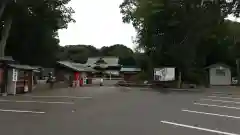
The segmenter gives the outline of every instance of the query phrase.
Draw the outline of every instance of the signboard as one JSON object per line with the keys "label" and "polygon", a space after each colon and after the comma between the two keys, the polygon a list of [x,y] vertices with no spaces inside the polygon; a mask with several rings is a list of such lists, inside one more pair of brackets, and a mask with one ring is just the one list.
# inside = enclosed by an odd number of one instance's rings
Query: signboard
{"label": "signboard", "polygon": [[175,68],[155,68],[154,71],[154,80],[157,81],[171,81],[175,80]]}
{"label": "signboard", "polygon": [[110,75],[117,75],[115,76],[119,75],[119,71],[114,71],[110,70],[112,71],[108,70],[104,72]]}
{"label": "signboard", "polygon": [[13,74],[12,81],[17,81],[18,79],[18,71],[15,69],[13,69]]}

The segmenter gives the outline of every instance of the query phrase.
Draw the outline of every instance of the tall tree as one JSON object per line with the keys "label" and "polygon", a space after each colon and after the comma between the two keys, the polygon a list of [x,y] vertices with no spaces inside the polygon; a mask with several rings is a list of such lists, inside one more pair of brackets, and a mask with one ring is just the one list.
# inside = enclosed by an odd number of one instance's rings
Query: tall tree
{"label": "tall tree", "polygon": [[[7,5],[2,18],[4,22],[10,17],[12,18],[12,23],[6,48],[6,55],[11,55],[15,59],[23,63],[29,64],[33,64],[46,66],[50,66],[50,64],[54,62],[59,43],[58,35],[57,31],[63,28],[67,28],[67,23],[75,21],[70,17],[74,12],[71,8],[66,6],[70,0],[54,0],[50,1],[42,0],[35,1],[29,0],[17,0],[17,1]],[[1,25],[1,29],[5,27],[4,25]]]}
{"label": "tall tree", "polygon": [[[12,17],[13,16],[9,15],[8,16],[4,18],[2,22],[3,22],[1,26],[2,26],[1,32],[0,45],[0,57],[4,57],[5,55],[5,48],[7,40],[9,36],[9,34],[12,24]],[[11,0],[9,1],[5,0],[0,3],[1,4],[0,11],[0,22],[1,20],[1,19],[4,14],[5,9],[8,7],[10,6],[8,5],[12,5],[16,3],[16,1]]]}
{"label": "tall tree", "polygon": [[117,44],[107,47],[105,46],[100,49],[100,52],[102,56],[115,56],[119,57],[119,64],[126,66],[134,66],[136,65],[134,57],[134,54],[132,50],[126,46],[121,44]]}
{"label": "tall tree", "polygon": [[88,57],[90,57],[99,56],[100,54],[99,50],[93,46],[89,45],[67,45],[69,46],[65,46],[60,48],[58,54],[57,52],[57,56],[58,60],[70,60],[74,62],[83,63],[85,63],[87,61]]}
{"label": "tall tree", "polygon": [[149,62],[151,72],[153,66],[155,66],[162,65],[160,66],[169,65],[176,66],[182,73],[187,72],[196,64],[197,52],[197,47],[201,42],[203,38],[210,35],[215,28],[217,26],[224,22],[224,18],[231,13],[237,15],[239,14],[239,0],[225,1],[213,0],[215,1],[205,0],[125,0],[120,6],[123,17],[123,21],[127,23],[132,23],[138,32],[138,37],[137,39],[139,46],[143,48],[150,59]]}

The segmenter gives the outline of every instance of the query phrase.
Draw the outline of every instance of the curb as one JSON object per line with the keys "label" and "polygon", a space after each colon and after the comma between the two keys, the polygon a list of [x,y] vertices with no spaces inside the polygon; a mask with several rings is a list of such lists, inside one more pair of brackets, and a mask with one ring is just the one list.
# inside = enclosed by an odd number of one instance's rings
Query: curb
{"label": "curb", "polygon": [[203,88],[188,88],[190,89],[182,88],[181,89],[175,88],[168,88],[154,87],[156,88],[149,86],[151,85],[141,85],[143,86],[137,85],[139,86],[135,85],[131,86],[132,85],[117,85],[115,86],[121,87],[136,88],[144,88],[145,91],[146,89],[160,91],[162,90],[165,91],[163,90],[169,91],[173,91],[182,92],[186,91],[187,92],[202,92],[206,90]]}
{"label": "curb", "polygon": [[[157,91],[162,92],[160,91],[167,92],[203,92],[206,90],[202,89],[183,89],[169,88],[149,88],[149,91],[154,90],[152,91]],[[145,88],[144,90],[146,90]]]}
{"label": "curb", "polygon": [[194,92],[203,92],[205,90],[201,89],[176,89],[172,88],[168,88],[165,90],[176,91],[181,92],[181,91]]}

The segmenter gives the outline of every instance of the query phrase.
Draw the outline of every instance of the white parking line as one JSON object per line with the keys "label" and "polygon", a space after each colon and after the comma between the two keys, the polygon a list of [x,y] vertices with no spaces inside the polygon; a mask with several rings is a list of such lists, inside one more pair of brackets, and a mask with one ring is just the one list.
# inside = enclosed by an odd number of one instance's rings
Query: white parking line
{"label": "white parking line", "polygon": [[226,94],[226,92],[212,92],[212,94]]}
{"label": "white parking line", "polygon": [[203,131],[214,133],[225,135],[239,135],[239,134],[227,132],[219,131],[220,130],[215,130],[204,128],[194,126],[182,124],[172,122],[166,121],[161,121],[161,123],[172,125],[179,127],[190,128],[190,129],[194,129],[198,130]]}
{"label": "white parking line", "polygon": [[90,99],[93,97],[85,97],[71,96],[35,96],[27,95],[23,95],[27,97],[40,98],[67,98],[80,99]]}
{"label": "white parking line", "polygon": [[236,107],[224,106],[217,105],[211,104],[205,104],[197,103],[193,103],[196,105],[204,106],[215,107],[224,108],[233,109],[240,110],[240,107]]}
{"label": "white parking line", "polygon": [[0,100],[0,102],[9,102],[22,103],[40,103],[53,104],[75,104],[72,102],[54,102],[40,101],[32,101],[18,100]]}
{"label": "white parking line", "polygon": [[240,98],[232,97],[228,97],[216,96],[207,96],[210,98],[218,98],[227,99],[240,100]]}
{"label": "white parking line", "polygon": [[224,92],[212,92],[211,94],[221,95],[225,94],[223,95],[229,95],[240,94],[237,92],[230,92],[232,93]]}
{"label": "white parking line", "polygon": [[224,93],[211,93],[211,95],[219,95],[217,96],[224,95],[238,95],[240,93],[226,93],[222,92]]}
{"label": "white parking line", "polygon": [[201,112],[197,111],[187,110],[184,109],[181,111],[185,112],[194,113],[208,115],[216,116],[225,117],[237,119],[240,119],[240,117],[236,116],[225,115],[213,113]]}
{"label": "white parking line", "polygon": [[229,103],[240,104],[240,102],[231,101],[221,100],[207,99],[201,99],[199,100],[211,101],[216,102]]}
{"label": "white parking line", "polygon": [[42,114],[47,113],[45,112],[41,112],[33,111],[19,110],[10,110],[0,109],[0,112],[9,112],[22,113],[29,113]]}

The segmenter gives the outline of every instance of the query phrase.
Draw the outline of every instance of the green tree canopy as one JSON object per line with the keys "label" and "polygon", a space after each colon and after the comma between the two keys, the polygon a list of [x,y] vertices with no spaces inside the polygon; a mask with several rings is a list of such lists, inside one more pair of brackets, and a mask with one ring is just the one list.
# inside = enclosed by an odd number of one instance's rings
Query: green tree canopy
{"label": "green tree canopy", "polygon": [[105,46],[99,49],[95,48],[94,46],[88,45],[73,45],[65,46],[60,48],[57,56],[58,60],[71,60],[75,62],[84,63],[86,62],[88,57],[105,56],[114,56],[119,57],[119,64],[126,66],[134,66],[136,65],[135,56],[134,52],[129,48],[123,45],[117,44],[115,45],[109,46]]}
{"label": "green tree canopy", "polygon": [[226,1],[212,0],[125,0],[120,6],[121,12],[123,15],[123,22],[132,24],[136,29],[138,34],[136,40],[140,48],[142,48],[147,56],[148,60],[148,69],[152,74],[152,68],[160,66],[174,66],[185,75],[190,74],[188,73],[193,68],[201,68],[203,71],[203,67],[209,64],[215,64],[215,62],[221,62],[232,63],[234,59],[228,49],[234,44],[232,36],[237,39],[235,32],[231,30],[231,27],[240,27],[235,23],[230,25],[230,22],[226,22],[225,18],[230,14],[237,16],[239,15],[239,0]]}
{"label": "green tree canopy", "polygon": [[0,27],[2,31],[4,22],[6,22],[8,18],[12,18],[11,30],[10,28],[9,37],[6,46],[6,55],[13,56],[14,59],[26,64],[32,64],[36,65],[49,66],[55,61],[56,54],[59,47],[58,30],[63,28],[67,28],[67,23],[75,21],[70,17],[74,12],[71,8],[66,6],[70,0],[49,0],[51,1],[41,0],[36,1],[30,0],[16,0],[6,4],[2,20],[3,23]]}
{"label": "green tree canopy", "polygon": [[58,53],[57,56],[58,60],[69,60],[80,63],[84,63],[86,62],[88,57],[99,56],[100,53],[98,49],[93,46],[89,45],[67,45],[69,46],[65,46],[60,48]]}
{"label": "green tree canopy", "polygon": [[228,14],[232,13],[237,15],[238,11],[234,9],[238,8],[238,0],[233,0],[232,2],[222,1],[182,0],[125,0],[120,6],[123,17],[123,22],[130,23],[136,28],[138,32],[138,36],[137,40],[139,44],[151,58],[159,62],[154,62],[158,65],[174,65],[182,69],[186,69],[187,67],[191,67],[194,63],[196,56],[197,45],[201,42],[201,40],[212,33],[216,26],[220,25]]}

